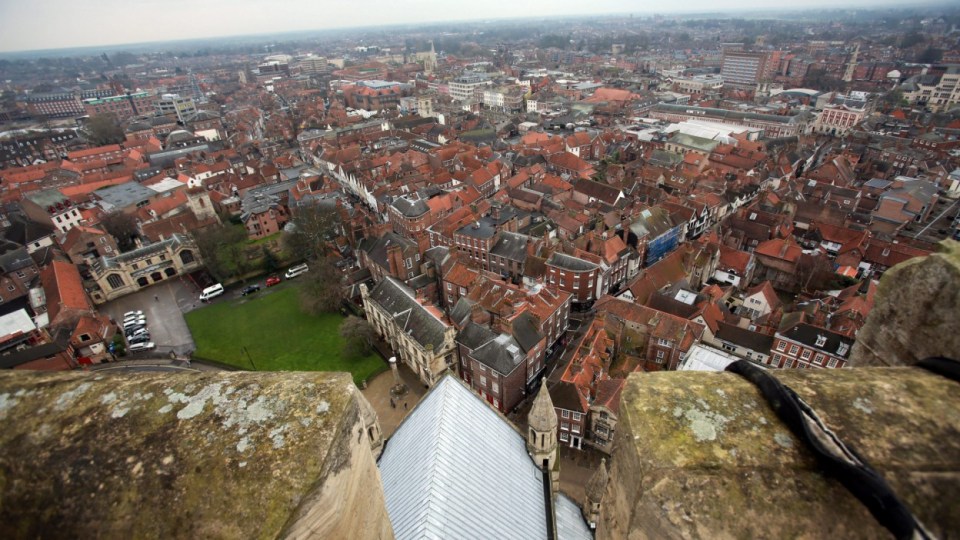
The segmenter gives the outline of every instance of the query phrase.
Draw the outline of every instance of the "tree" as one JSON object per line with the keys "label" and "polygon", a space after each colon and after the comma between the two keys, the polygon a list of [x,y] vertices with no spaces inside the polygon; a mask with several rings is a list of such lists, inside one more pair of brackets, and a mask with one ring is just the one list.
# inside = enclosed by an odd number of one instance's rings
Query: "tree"
{"label": "tree", "polygon": [[295,212],[291,221],[291,231],[284,233],[282,240],[285,249],[295,255],[308,261],[318,261],[327,255],[331,249],[333,240],[340,232],[340,218],[335,206],[328,204],[318,204],[311,206],[301,207]]}
{"label": "tree", "polygon": [[208,271],[221,281],[227,280],[244,274],[251,269],[247,253],[247,236],[245,228],[241,225],[230,224],[208,228],[193,234]]}
{"label": "tree", "polygon": [[343,320],[339,328],[339,333],[345,344],[344,351],[351,356],[365,356],[371,353],[373,349],[374,337],[373,327],[364,319],[352,315]]}
{"label": "tree", "polygon": [[917,56],[917,63],[932,64],[939,62],[943,55],[943,51],[939,49],[935,48],[931,45],[929,46]]}
{"label": "tree", "polygon": [[92,116],[87,123],[85,129],[86,134],[91,143],[98,145],[115,144],[124,141],[124,135],[123,131],[118,124],[115,117],[111,114],[101,114]]}
{"label": "tree", "polygon": [[310,271],[304,276],[300,289],[300,295],[301,307],[304,312],[316,315],[323,313],[336,312],[339,308],[344,295],[341,284],[343,276],[336,267],[332,258],[324,258],[312,261]]}
{"label": "tree", "polygon": [[262,245],[262,264],[263,268],[267,273],[271,273],[275,271],[279,268],[279,262],[276,256],[267,245]]}
{"label": "tree", "polygon": [[103,229],[115,238],[121,252],[126,252],[136,248],[136,240],[140,235],[136,220],[133,216],[122,212],[114,212],[106,216],[101,222]]}

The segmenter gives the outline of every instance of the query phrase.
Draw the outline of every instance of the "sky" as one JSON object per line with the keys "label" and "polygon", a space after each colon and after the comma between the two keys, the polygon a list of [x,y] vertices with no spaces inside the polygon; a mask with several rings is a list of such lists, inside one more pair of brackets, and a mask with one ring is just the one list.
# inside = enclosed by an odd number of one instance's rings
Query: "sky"
{"label": "sky", "polygon": [[[754,9],[848,7],[870,7],[878,4],[893,5],[893,0],[809,0],[799,3],[794,0],[737,0],[733,2],[718,2],[714,0],[687,0],[678,3],[644,0],[487,0],[479,1],[449,0],[0,0],[0,52],[135,43],[335,28],[459,20],[621,13],[652,14],[669,10],[690,12],[729,9]],[[901,6],[912,2],[896,2]]]}

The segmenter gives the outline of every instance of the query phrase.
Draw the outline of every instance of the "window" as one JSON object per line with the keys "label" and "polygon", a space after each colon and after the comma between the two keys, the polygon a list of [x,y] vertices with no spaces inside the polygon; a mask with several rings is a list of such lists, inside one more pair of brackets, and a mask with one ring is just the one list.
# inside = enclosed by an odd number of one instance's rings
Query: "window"
{"label": "window", "polygon": [[791,345],[789,354],[793,356],[794,356],[798,353],[799,349],[800,348],[796,345]]}
{"label": "window", "polygon": [[497,382],[493,382],[491,387],[491,391],[494,393],[499,393],[499,385]]}
{"label": "window", "polygon": [[479,364],[478,367],[479,371],[485,373],[486,371],[486,366],[482,364]]}
{"label": "window", "polygon": [[801,354],[801,358],[805,360],[810,361],[809,360],[811,356],[811,350],[807,349]]}
{"label": "window", "polygon": [[569,440],[569,435],[565,432],[561,432],[559,436],[559,439],[564,442],[568,442]]}
{"label": "window", "polygon": [[447,283],[447,289],[448,291],[452,291],[452,283]]}
{"label": "window", "polygon": [[566,419],[570,418],[570,411],[566,410],[562,410],[562,418]]}
{"label": "window", "polygon": [[824,361],[824,355],[818,353],[815,357],[815,363],[818,365],[823,365]]}
{"label": "window", "polygon": [[17,277],[22,279],[25,278],[25,273],[22,271],[17,271],[16,273]]}
{"label": "window", "polygon": [[786,346],[786,342],[781,340],[781,341],[778,342],[777,349],[779,351],[785,351]]}
{"label": "window", "polygon": [[468,293],[467,292],[466,288],[462,287],[460,287],[459,290],[460,295],[464,295]]}
{"label": "window", "polygon": [[831,368],[835,368],[837,365],[837,359],[833,358],[831,358],[828,363],[828,367]]}
{"label": "window", "polygon": [[8,291],[12,292],[15,291],[15,286],[13,285],[8,285],[7,287]]}
{"label": "window", "polygon": [[572,412],[573,420],[576,421],[580,421],[583,415],[581,414],[583,413],[574,412],[573,414]]}
{"label": "window", "polygon": [[573,424],[571,427],[571,431],[574,433],[579,434],[580,432],[580,428],[579,424]]}
{"label": "window", "polygon": [[116,289],[121,287],[124,285],[121,277],[117,274],[111,274],[107,277],[107,281],[111,288]]}
{"label": "window", "polygon": [[560,425],[561,430],[565,431],[569,431],[570,429],[570,424],[567,422],[561,422],[561,427]]}
{"label": "window", "polygon": [[664,356],[664,354],[662,350],[658,350],[656,356],[658,360],[661,360]]}

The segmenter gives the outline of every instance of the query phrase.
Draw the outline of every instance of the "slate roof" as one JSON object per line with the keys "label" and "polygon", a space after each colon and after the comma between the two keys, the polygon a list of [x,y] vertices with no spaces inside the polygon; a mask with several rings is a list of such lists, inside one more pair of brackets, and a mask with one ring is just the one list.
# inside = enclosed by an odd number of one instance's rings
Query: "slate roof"
{"label": "slate roof", "polygon": [[525,235],[521,234],[504,231],[498,240],[490,250],[490,254],[506,258],[508,260],[521,262],[525,260],[527,254],[526,247],[529,237]]}
{"label": "slate roof", "polygon": [[769,356],[774,340],[773,336],[763,334],[723,322],[719,322],[716,338],[761,353]]}
{"label": "slate roof", "polygon": [[394,199],[390,204],[402,215],[411,218],[415,218],[423,215],[429,212],[429,207],[426,201],[418,196],[402,196]]}
{"label": "slate roof", "polygon": [[416,247],[415,243],[408,239],[389,230],[382,236],[373,240],[365,239],[359,244],[358,249],[367,253],[368,257],[380,266],[384,268],[389,268],[389,263],[387,257],[387,247],[394,244],[400,245],[401,249],[405,251]]}
{"label": "slate roof", "polygon": [[472,351],[471,356],[478,361],[501,374],[508,375],[522,365],[525,357],[520,346],[512,336],[505,334],[500,334]]}
{"label": "slate roof", "polygon": [[[399,540],[431,538],[485,539],[489,538],[508,539],[546,538],[547,534],[542,472],[528,456],[524,437],[486,403],[452,376],[445,376],[431,389],[402,422],[384,450],[379,465],[386,506],[395,537]],[[557,516],[565,522],[564,530],[574,530],[572,524],[567,525],[569,508],[562,508]]]}
{"label": "slate roof", "polygon": [[563,269],[578,272],[588,271],[597,268],[597,265],[591,262],[575,257],[561,253],[554,253],[546,262],[548,265],[557,267]]}
{"label": "slate roof", "polygon": [[[778,334],[788,339],[805,345],[811,348],[823,351],[834,356],[845,359],[849,357],[854,340],[846,336],[807,323],[801,322]],[[819,337],[826,338],[822,345],[816,345]]]}
{"label": "slate roof", "polygon": [[444,333],[449,326],[435,316],[424,306],[417,302],[413,291],[398,280],[390,276],[386,276],[369,294],[368,299],[380,306],[387,314],[391,315],[400,328],[422,346],[432,345],[435,350],[439,350],[444,341]]}

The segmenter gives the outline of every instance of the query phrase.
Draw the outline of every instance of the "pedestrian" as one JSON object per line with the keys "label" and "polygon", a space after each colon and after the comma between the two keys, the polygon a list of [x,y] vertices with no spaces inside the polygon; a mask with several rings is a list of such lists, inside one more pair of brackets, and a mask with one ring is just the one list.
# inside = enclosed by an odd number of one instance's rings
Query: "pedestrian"
{"label": "pedestrian", "polygon": [[391,398],[390,401],[391,407],[394,408],[396,407],[395,402],[393,398]]}
{"label": "pedestrian", "polygon": [[155,301],[159,301],[159,298],[156,294],[155,297]]}
{"label": "pedestrian", "polygon": [[407,402],[405,402],[404,405],[404,409],[406,410],[408,409]]}

